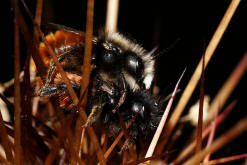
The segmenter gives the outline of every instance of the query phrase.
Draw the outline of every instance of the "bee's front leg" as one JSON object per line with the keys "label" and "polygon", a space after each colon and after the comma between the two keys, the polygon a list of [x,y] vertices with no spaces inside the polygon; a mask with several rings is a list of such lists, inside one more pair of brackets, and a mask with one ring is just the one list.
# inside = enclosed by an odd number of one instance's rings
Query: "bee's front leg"
{"label": "bee's front leg", "polygon": [[102,112],[103,108],[105,104],[104,94],[101,92],[94,97],[96,97],[89,109],[90,109],[90,113],[86,122],[83,126],[83,127],[87,127],[90,126],[97,121],[97,120],[100,116]]}
{"label": "bee's front leg", "polygon": [[137,136],[138,133],[137,130],[135,130],[132,132],[131,133],[130,137],[126,139],[122,147],[121,148],[120,153],[119,151],[120,154],[124,151],[128,149],[134,144],[135,144],[135,143]]}
{"label": "bee's front leg", "polygon": [[120,91],[120,97],[118,102],[114,109],[112,111],[114,114],[124,102],[125,101],[127,89],[126,88],[126,82],[123,74],[121,72],[120,76],[121,80],[121,84],[122,88]]}

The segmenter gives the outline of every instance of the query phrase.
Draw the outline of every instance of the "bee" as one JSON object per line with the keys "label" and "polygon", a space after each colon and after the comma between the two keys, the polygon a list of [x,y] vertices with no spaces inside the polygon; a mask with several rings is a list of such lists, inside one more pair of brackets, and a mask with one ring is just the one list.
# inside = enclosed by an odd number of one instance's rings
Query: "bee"
{"label": "bee", "polygon": [[[143,132],[148,132],[157,126],[157,122],[160,118],[161,107],[158,101],[152,97],[149,91],[154,77],[154,66],[155,64],[154,51],[149,52],[136,43],[119,33],[100,31],[98,37],[93,37],[93,48],[91,60],[91,78],[89,88],[89,96],[87,107],[87,111],[89,115],[88,120],[84,126],[89,126],[96,122],[100,117],[111,131],[111,135],[114,136],[121,130],[121,126],[119,122],[118,115],[114,112],[118,111],[123,118],[124,122],[128,122],[136,113],[140,114],[133,126],[133,135],[130,140],[136,138],[140,129]],[[83,62],[83,58],[85,37],[83,32],[60,25],[54,25],[61,29],[46,36],[47,41],[56,54],[73,88],[79,97],[82,77],[81,68]],[[62,79],[61,75],[57,71],[55,64],[51,59],[44,43],[41,43],[39,48],[40,54],[44,62],[48,69],[46,81],[44,85],[40,90],[38,95],[43,96],[56,97],[59,103],[60,107],[66,110],[72,110],[75,106],[72,102],[65,84]]]}

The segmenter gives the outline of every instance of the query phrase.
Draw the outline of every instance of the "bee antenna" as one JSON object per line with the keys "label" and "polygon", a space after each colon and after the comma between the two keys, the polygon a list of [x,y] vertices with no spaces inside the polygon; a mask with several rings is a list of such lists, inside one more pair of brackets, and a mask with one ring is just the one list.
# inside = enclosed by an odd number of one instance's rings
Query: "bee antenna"
{"label": "bee antenna", "polygon": [[152,50],[147,53],[148,55],[152,57],[152,59],[155,59],[156,57],[156,53],[158,49],[158,46],[155,46]]}
{"label": "bee antenna", "polygon": [[180,40],[181,42],[181,38],[177,38],[175,41],[166,48],[164,49],[153,57],[155,59],[159,58],[160,56],[169,52],[177,45]]}

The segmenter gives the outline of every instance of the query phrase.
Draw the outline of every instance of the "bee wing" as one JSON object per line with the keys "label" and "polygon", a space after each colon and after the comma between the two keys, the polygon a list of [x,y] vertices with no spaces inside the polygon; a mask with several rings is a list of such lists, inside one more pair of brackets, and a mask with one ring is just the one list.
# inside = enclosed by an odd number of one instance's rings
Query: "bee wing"
{"label": "bee wing", "polygon": [[59,30],[64,30],[62,31],[73,33],[79,35],[83,37],[85,36],[85,33],[82,31],[80,31],[76,29],[62,25],[53,23],[48,23],[48,26],[54,29]]}
{"label": "bee wing", "polygon": [[[46,24],[51,28],[52,28],[53,31],[60,30],[71,33],[81,36],[83,38],[85,38],[85,32],[79,30],[66,26],[59,24],[51,23]],[[93,42],[96,43],[98,40],[98,38],[94,36],[93,38]],[[51,32],[51,29],[50,30]]]}

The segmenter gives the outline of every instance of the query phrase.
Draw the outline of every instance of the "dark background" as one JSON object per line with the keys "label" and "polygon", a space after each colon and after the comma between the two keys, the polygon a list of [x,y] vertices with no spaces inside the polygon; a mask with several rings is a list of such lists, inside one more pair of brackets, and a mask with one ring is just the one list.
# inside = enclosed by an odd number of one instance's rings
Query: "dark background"
{"label": "dark background", "polygon": [[[159,1],[146,1],[120,0],[119,18],[118,27],[119,31],[133,38],[144,46],[148,51],[158,45],[160,51],[168,49],[157,61],[157,74],[156,82],[160,89],[161,96],[167,96],[173,89],[177,80],[184,69],[187,68],[185,76],[179,88],[184,89],[219,23],[231,1],[229,0],[217,0],[185,1],[181,0]],[[247,5],[246,1],[242,1],[231,21],[206,70],[205,85],[205,93],[210,95],[213,98],[247,50],[247,27],[246,23],[247,11]],[[44,4],[42,24],[52,22],[83,30],[85,29],[86,1],[70,1],[62,2],[59,0],[45,0]],[[1,5],[3,8],[2,16],[3,16],[2,33],[7,34],[3,39],[2,50],[0,63],[1,77],[0,81],[3,82],[8,80],[13,77],[14,42],[13,41],[13,13],[9,3],[5,1],[6,5]],[[246,103],[247,82],[245,75],[240,82],[231,96],[227,104],[236,99],[239,101],[237,106],[231,114],[226,123],[220,127],[217,135],[228,129],[241,118],[247,114]],[[104,27],[106,4],[106,0],[96,0],[95,5],[94,28],[95,34],[97,34],[97,29]],[[227,156],[246,152],[247,145],[243,146],[242,142],[247,137],[246,133],[234,142],[220,151],[223,156]],[[193,104],[199,97],[198,87],[193,95],[189,105]],[[34,12],[35,6],[35,1],[27,1],[27,4]],[[25,59],[25,45],[22,43],[22,59]],[[176,44],[170,48],[175,42]]]}

